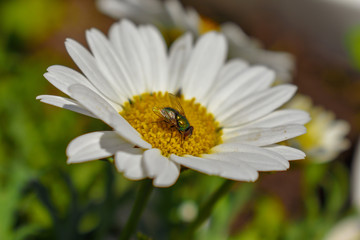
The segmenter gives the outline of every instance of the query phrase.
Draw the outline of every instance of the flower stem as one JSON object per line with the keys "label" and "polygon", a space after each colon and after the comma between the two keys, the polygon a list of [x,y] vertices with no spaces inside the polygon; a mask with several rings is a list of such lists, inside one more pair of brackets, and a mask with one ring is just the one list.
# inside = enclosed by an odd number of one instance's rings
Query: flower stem
{"label": "flower stem", "polygon": [[128,240],[131,236],[135,230],[136,228],[141,215],[144,209],[153,189],[152,180],[150,179],[146,179],[141,182],[136,198],[136,199],[134,204],[129,218],[119,238],[119,240]]}
{"label": "flower stem", "polygon": [[230,191],[235,182],[231,180],[225,180],[221,186],[214,192],[200,208],[199,213],[195,220],[188,226],[186,235],[189,239],[193,239],[194,235],[194,234],[197,229],[211,214],[213,209],[218,201],[219,200]]}

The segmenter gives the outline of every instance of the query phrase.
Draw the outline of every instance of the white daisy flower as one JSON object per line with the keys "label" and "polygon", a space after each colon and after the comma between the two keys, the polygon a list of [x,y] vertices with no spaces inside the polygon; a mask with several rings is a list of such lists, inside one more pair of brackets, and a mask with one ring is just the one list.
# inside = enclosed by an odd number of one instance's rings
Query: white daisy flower
{"label": "white daisy flower", "polygon": [[149,23],[155,25],[161,30],[165,38],[169,42],[175,39],[182,34],[189,31],[198,36],[209,31],[214,30],[222,32],[227,38],[229,46],[229,53],[230,57],[239,57],[246,60],[252,64],[259,64],[267,66],[276,71],[277,79],[282,82],[289,82],[292,77],[292,73],[295,67],[294,59],[292,55],[284,52],[280,52],[265,50],[261,46],[260,42],[246,35],[238,25],[229,22],[220,25],[213,21],[200,15],[193,8],[184,8],[178,0],[167,0],[163,1],[155,0],[97,0],[98,8],[104,13],[116,19],[127,18],[141,24]]}
{"label": "white daisy flower", "polygon": [[[296,90],[295,86],[288,84],[270,87],[274,80],[274,73],[265,67],[259,66],[250,67],[244,61],[237,59],[226,62],[227,44],[224,36],[213,31],[200,37],[193,46],[191,34],[186,34],[176,40],[167,53],[165,41],[158,30],[152,26],[136,26],[126,19],[110,27],[108,38],[96,29],[89,30],[86,35],[91,53],[74,40],[68,39],[65,44],[70,55],[84,75],[63,66],[50,66],[44,76],[51,83],[70,97],[42,95],[37,98],[46,103],[67,109],[102,120],[115,130],[89,133],[74,139],[67,148],[68,163],[79,163],[114,156],[115,167],[128,178],[134,180],[152,177],[154,186],[165,187],[173,185],[179,176],[181,166],[207,174],[242,181],[255,181],[258,177],[258,171],[269,171],[286,170],[289,166],[288,160],[301,159],[306,155],[297,149],[275,144],[306,132],[304,125],[309,119],[308,113],[298,110],[276,110],[291,98]],[[178,100],[184,111],[188,124],[187,129],[182,129],[184,122],[174,110],[168,114],[169,119],[161,118],[154,108],[162,109],[170,107],[168,93],[177,93],[181,91],[181,96]],[[165,121],[170,119],[172,114],[175,125]],[[188,131],[190,126],[194,127],[192,134]]]}
{"label": "white daisy flower", "polygon": [[309,112],[312,120],[306,124],[307,129],[307,133],[299,137],[289,140],[290,145],[301,149],[307,153],[307,157],[312,161],[322,163],[333,160],[343,151],[349,148],[350,143],[346,136],[350,132],[350,127],[349,123],[343,120],[337,120],[332,112],[326,110],[318,106],[314,106],[310,97],[298,94],[286,105],[290,108],[300,109]]}
{"label": "white daisy flower", "polygon": [[359,215],[354,217],[350,217],[345,219],[341,221],[325,236],[324,240],[359,240],[360,238],[360,219]]}

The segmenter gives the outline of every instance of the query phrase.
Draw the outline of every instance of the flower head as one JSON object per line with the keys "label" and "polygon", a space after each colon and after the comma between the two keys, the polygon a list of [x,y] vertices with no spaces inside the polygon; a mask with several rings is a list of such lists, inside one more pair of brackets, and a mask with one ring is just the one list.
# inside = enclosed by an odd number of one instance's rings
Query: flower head
{"label": "flower head", "polygon": [[[152,26],[137,26],[126,20],[113,24],[110,29],[108,38],[96,29],[89,30],[86,36],[92,54],[74,40],[68,39],[65,44],[70,55],[83,74],[63,66],[50,66],[44,76],[57,88],[71,97],[69,98],[45,95],[37,97],[43,102],[100,119],[114,130],[89,133],[74,139],[67,148],[68,163],[79,163],[114,156],[115,167],[128,178],[135,180],[152,177],[154,186],[165,187],[173,185],[179,177],[181,166],[211,175],[215,175],[234,180],[255,181],[258,177],[258,171],[286,170],[289,166],[288,160],[303,159],[305,154],[297,149],[275,144],[302,134],[306,131],[303,125],[309,120],[308,113],[298,110],[276,110],[291,98],[296,90],[295,86],[288,84],[271,87],[274,80],[274,73],[265,67],[259,66],[250,67],[244,61],[237,59],[225,62],[227,51],[227,43],[223,35],[212,31],[202,36],[193,44],[192,34],[185,34],[174,42],[168,51],[160,32]],[[194,128],[189,134],[183,134],[190,126]]]}
{"label": "flower head", "polygon": [[239,57],[247,61],[252,64],[259,64],[267,66],[275,70],[277,78],[280,82],[289,82],[292,77],[292,73],[295,66],[293,56],[284,52],[269,51],[262,48],[260,42],[246,35],[240,27],[234,23],[228,22],[220,25],[210,19],[200,15],[193,8],[184,8],[178,0],[167,0],[163,1],[157,0],[139,0],[135,1],[127,0],[97,0],[98,8],[104,13],[116,19],[128,18],[138,23],[145,24],[153,24],[159,28],[167,41],[171,42],[181,35],[185,32],[192,32],[196,37],[209,31],[220,31],[225,35],[229,45],[229,55],[232,57]]}
{"label": "flower head", "polygon": [[324,240],[356,240],[360,238],[360,217],[358,216],[352,216],[354,217],[349,217],[342,220],[333,227],[329,233],[325,236]]}
{"label": "flower head", "polygon": [[303,95],[297,94],[287,105],[287,107],[299,109],[309,112],[312,120],[307,125],[307,133],[299,137],[289,140],[289,145],[298,147],[307,153],[309,159],[315,162],[324,163],[335,159],[339,154],[350,146],[349,140],[345,138],[350,129],[349,123],[343,120],[336,120],[333,113],[324,109],[321,107],[313,105],[311,98]]}

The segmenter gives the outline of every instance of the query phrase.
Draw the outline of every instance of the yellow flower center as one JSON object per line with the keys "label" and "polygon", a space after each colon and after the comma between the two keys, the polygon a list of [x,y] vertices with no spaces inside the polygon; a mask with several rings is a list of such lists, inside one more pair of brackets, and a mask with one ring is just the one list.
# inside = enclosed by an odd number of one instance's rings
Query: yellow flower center
{"label": "yellow flower center", "polygon": [[162,34],[168,46],[169,46],[178,38],[184,33],[184,32],[185,31],[180,28],[175,28],[177,27],[171,28],[167,28],[161,27],[163,28],[160,28]]}
{"label": "yellow flower center", "polygon": [[[187,30],[184,29],[180,27],[173,27],[159,26],[159,28],[168,46],[170,46],[173,42],[187,31]],[[198,33],[201,35],[211,31],[220,31],[220,25],[216,22],[204,16],[200,16],[198,24]]]}
{"label": "yellow flower center", "polygon": [[159,148],[164,156],[168,156],[171,154],[175,154],[179,156],[188,155],[199,156],[203,154],[209,153],[211,148],[221,143],[221,138],[222,132],[218,122],[216,122],[213,115],[207,112],[206,108],[198,103],[195,103],[195,99],[186,100],[182,97],[178,98],[179,102],[184,110],[185,116],[189,123],[194,129],[191,136],[183,137],[184,131],[181,131],[178,126],[170,123],[167,119],[156,114],[153,109],[155,107],[162,109],[168,107],[176,109],[169,100],[168,93],[163,93],[159,92],[150,94],[146,93],[134,97],[130,101],[125,103],[123,110],[120,114],[141,134],[143,139],[151,144],[153,148]]}
{"label": "yellow flower center", "polygon": [[199,32],[200,34],[204,34],[210,31],[220,31],[220,25],[214,21],[206,17],[202,16],[200,16],[199,26]]}

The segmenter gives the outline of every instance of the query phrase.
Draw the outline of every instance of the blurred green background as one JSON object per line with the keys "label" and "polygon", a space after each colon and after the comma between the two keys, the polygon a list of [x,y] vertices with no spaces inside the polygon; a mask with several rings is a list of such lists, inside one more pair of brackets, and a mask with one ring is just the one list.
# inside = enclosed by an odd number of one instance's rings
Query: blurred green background
{"label": "blurred green background", "polygon": [[[63,95],[42,77],[48,66],[59,64],[77,68],[67,54],[63,43],[68,36],[85,44],[85,30],[94,27],[106,32],[113,20],[102,15],[96,10],[94,2],[87,0],[0,0],[0,7],[0,182],[0,240],[16,239],[116,239],[128,216],[133,202],[137,183],[126,180],[106,160],[77,165],[67,165],[65,151],[67,144],[75,137],[88,132],[108,128],[103,123],[75,113],[43,104],[35,100],[36,95],[46,94]],[[292,163],[289,172],[262,173],[257,183],[237,183],[230,193],[218,203],[212,215],[197,233],[197,239],[322,239],[339,220],[356,213],[349,202],[350,186],[350,169],[354,146],[330,163],[317,165],[306,160]],[[310,95],[316,102],[335,112],[337,116],[350,122],[352,129],[349,137],[353,144],[359,132],[360,86],[360,27],[355,25],[342,36],[344,49],[348,57],[346,61],[320,54],[313,45],[288,26],[281,25],[283,33],[273,25],[284,20],[279,17],[270,22],[253,21],[251,14],[236,18],[231,8],[233,1],[227,1],[228,7],[217,8],[214,0],[209,5],[204,1],[194,1],[194,6],[201,12],[220,21],[233,20],[241,24],[245,31],[262,40],[266,48],[291,52],[297,57],[298,69],[295,75],[295,83],[299,85],[300,92]],[[199,206],[221,183],[223,179],[186,171],[175,185],[168,189],[156,189],[139,225],[139,231],[154,239],[180,239],[189,219]],[[272,11],[261,9],[261,16],[268,16]],[[148,239],[139,233],[138,239]]]}

